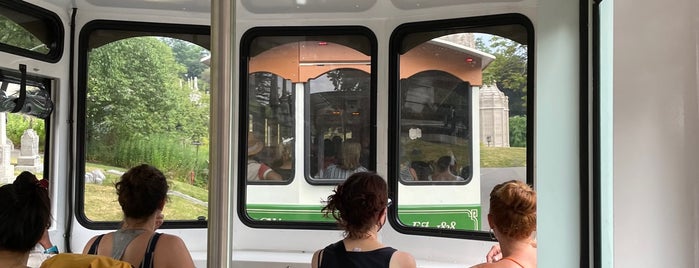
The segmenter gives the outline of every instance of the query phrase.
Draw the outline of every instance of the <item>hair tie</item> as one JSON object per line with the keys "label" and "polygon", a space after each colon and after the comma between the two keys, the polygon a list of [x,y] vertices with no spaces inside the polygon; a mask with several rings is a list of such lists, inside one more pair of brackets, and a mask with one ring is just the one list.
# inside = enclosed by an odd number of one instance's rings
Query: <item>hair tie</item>
{"label": "hair tie", "polygon": [[40,180],[35,181],[35,185],[40,188],[42,188],[46,190],[48,190],[48,180],[44,179]]}

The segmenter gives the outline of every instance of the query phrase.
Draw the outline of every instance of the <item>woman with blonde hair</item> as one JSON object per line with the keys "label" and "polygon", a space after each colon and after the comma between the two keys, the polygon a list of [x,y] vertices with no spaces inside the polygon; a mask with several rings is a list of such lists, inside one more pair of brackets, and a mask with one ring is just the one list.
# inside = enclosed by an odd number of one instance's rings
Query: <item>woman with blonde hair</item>
{"label": "woman with blonde hair", "polygon": [[488,221],[492,231],[499,243],[493,247],[486,257],[486,263],[473,266],[477,268],[533,268],[537,266],[536,251],[536,243],[533,235],[536,230],[536,194],[533,189],[524,182],[513,180],[495,186],[490,195],[490,212],[488,216]]}
{"label": "woman with blonde hair", "polygon": [[363,172],[368,171],[365,167],[361,166],[360,162],[361,150],[361,145],[357,142],[348,141],[344,143],[341,150],[342,154],[341,157],[342,157],[340,165],[334,164],[328,167],[324,170],[322,178],[325,179],[346,179],[351,175],[358,172]]}

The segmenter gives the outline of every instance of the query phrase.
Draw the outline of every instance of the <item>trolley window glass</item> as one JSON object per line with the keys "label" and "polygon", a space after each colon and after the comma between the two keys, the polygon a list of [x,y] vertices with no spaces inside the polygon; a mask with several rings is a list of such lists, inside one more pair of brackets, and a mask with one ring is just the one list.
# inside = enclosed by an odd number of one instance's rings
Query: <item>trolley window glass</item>
{"label": "trolley window glass", "polygon": [[494,185],[512,179],[534,182],[528,167],[532,159],[531,141],[533,141],[531,117],[533,109],[533,65],[528,59],[532,58],[532,51],[527,48],[533,43],[533,28],[526,16],[504,15],[405,24],[398,27],[391,38],[390,81],[391,119],[389,167],[389,177],[398,179],[390,184],[397,195],[394,220],[399,231],[419,234],[489,239],[487,218],[489,194]]}
{"label": "trolley window glass", "polygon": [[108,21],[94,21],[84,27],[80,35],[79,115],[78,148],[84,148],[79,152],[78,187],[79,208],[77,215],[82,224],[91,228],[113,228],[123,217],[115,192],[114,185],[126,170],[143,163],[153,165],[166,175],[170,186],[167,203],[163,212],[165,219],[164,227],[205,227],[208,207],[209,68],[207,64],[209,57],[209,28],[204,26],[196,26]]}
{"label": "trolley window glass", "polygon": [[321,216],[321,202],[332,189],[354,172],[375,170],[375,82],[374,57],[376,46],[375,38],[368,29],[360,27],[300,27],[274,28],[251,28],[241,40],[241,80],[242,98],[246,103],[241,109],[241,122],[248,122],[241,129],[239,175],[241,216],[251,225],[280,224],[290,221],[317,223],[333,221]]}
{"label": "trolley window glass", "polygon": [[61,57],[62,53],[64,33],[62,23],[56,14],[42,8],[20,1],[2,1],[0,4],[0,51],[50,62],[57,62]]}
{"label": "trolley window glass", "polygon": [[14,108],[19,97],[22,86],[22,74],[14,70],[0,69],[0,129],[4,134],[0,139],[0,144],[4,144],[0,149],[0,185],[13,182],[16,176],[23,171],[28,171],[34,174],[39,179],[51,179],[47,173],[49,160],[47,160],[49,135],[50,116],[53,110],[53,104],[51,100],[51,92],[52,80],[28,75],[24,78],[25,83],[26,97],[22,108],[14,113]]}

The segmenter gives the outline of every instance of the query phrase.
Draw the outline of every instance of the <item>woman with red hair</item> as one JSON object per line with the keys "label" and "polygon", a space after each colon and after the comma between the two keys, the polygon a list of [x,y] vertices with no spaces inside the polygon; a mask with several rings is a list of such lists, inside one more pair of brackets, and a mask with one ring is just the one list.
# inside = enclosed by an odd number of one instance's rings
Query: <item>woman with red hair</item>
{"label": "woman with red hair", "polygon": [[486,263],[473,266],[477,268],[533,268],[537,266],[536,251],[536,243],[533,235],[536,230],[536,192],[524,182],[513,180],[495,186],[490,195],[490,211],[488,219],[492,232],[499,243],[487,254]]}

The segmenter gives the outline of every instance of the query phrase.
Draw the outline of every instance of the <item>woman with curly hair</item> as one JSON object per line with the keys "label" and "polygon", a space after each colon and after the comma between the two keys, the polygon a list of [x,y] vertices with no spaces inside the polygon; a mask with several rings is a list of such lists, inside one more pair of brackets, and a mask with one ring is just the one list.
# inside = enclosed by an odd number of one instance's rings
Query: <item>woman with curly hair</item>
{"label": "woman with curly hair", "polygon": [[344,231],[345,238],[314,253],[312,261],[312,268],[357,267],[371,267],[412,268],[416,266],[413,256],[406,252],[399,251],[381,243],[378,238],[378,233],[386,222],[386,216],[387,208],[390,204],[387,195],[387,185],[383,178],[376,174],[367,172],[360,172],[353,174],[344,182],[337,187],[333,194],[328,197],[327,204],[322,210],[327,218],[329,214],[337,220],[338,224]]}

